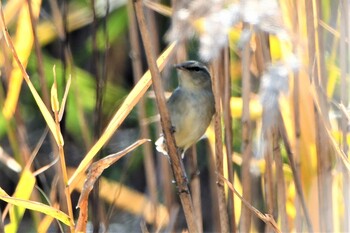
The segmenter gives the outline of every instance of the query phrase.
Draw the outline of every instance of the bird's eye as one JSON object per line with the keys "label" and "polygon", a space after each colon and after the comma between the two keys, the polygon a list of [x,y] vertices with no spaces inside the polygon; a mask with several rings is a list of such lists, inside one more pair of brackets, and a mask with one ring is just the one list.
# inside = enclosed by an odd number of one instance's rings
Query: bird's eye
{"label": "bird's eye", "polygon": [[201,69],[198,67],[194,67],[190,70],[196,71],[194,72],[199,72]]}

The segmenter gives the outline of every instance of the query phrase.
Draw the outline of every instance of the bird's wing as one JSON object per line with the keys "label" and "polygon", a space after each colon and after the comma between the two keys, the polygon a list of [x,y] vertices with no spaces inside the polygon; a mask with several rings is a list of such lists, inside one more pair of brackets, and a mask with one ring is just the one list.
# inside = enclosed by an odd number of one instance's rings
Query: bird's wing
{"label": "bird's wing", "polygon": [[179,88],[177,88],[172,94],[167,103],[167,106],[171,117],[172,125],[174,128],[176,133],[176,128],[181,126],[183,117],[187,110],[186,105],[187,105],[186,96],[185,94],[184,96],[183,90]]}

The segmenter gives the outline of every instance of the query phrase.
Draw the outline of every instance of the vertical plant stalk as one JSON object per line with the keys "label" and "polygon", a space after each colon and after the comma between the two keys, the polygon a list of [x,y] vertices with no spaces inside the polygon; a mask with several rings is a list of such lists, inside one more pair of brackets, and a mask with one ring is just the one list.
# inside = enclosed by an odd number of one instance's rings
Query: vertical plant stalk
{"label": "vertical plant stalk", "polygon": [[[70,193],[70,188],[68,184],[68,178],[64,152],[63,145],[64,143],[62,138],[60,138],[61,132],[59,120],[59,104],[57,94],[57,89],[56,74],[54,69],[54,82],[51,91],[51,106],[53,113],[54,111],[54,115],[56,126],[57,136],[59,139],[57,143],[58,148],[59,152],[60,162],[61,168],[61,172],[63,179],[64,186],[64,190],[68,212],[68,214],[71,219],[71,221],[74,221],[71,198]],[[70,224],[70,231],[74,233],[74,224]]]}
{"label": "vertical plant stalk", "polygon": [[[37,62],[37,70],[38,72],[43,101],[47,108],[51,107],[50,106],[50,98],[44,70],[44,66],[42,53],[40,44],[38,39],[37,32],[37,21],[34,16],[33,14],[33,10],[31,4],[31,0],[28,0],[29,15],[30,15],[32,27],[33,37],[34,41],[34,45]],[[49,134],[50,144],[55,154],[59,153],[58,152],[56,145],[55,140],[52,134]]]}
{"label": "vertical plant stalk", "polygon": [[[224,89],[222,98],[223,100],[223,117],[225,128],[224,126],[225,139],[226,151],[226,155],[228,170],[228,179],[234,186],[234,176],[232,159],[233,149],[233,130],[231,110],[230,102],[231,98],[231,87],[230,66],[230,62],[229,47],[224,48],[224,56],[223,61],[224,67],[224,76],[223,80],[224,84]],[[237,231],[235,214],[234,209],[234,196],[232,192],[229,192],[228,197],[228,208],[229,220],[231,227],[231,232],[235,232]]]}
{"label": "vertical plant stalk", "polygon": [[[265,182],[265,190],[267,210],[267,214],[269,214],[273,216],[274,210],[274,199],[275,201],[274,194],[274,181],[272,172],[273,170],[273,156],[274,152],[273,137],[273,132],[272,128],[267,128],[269,129],[265,129],[264,135],[263,135],[265,143],[263,144],[266,144],[264,152],[265,164],[265,174],[264,178]],[[265,232],[269,232],[273,229],[269,229],[269,226],[265,226],[267,227]],[[263,126],[263,128],[265,127],[267,126]]]}
{"label": "vertical plant stalk", "polygon": [[157,67],[152,43],[146,23],[143,11],[142,0],[138,0],[134,2],[137,19],[146,54],[147,62],[152,76],[153,88],[155,92],[157,105],[161,118],[161,123],[165,139],[167,143],[168,152],[170,159],[173,172],[179,195],[185,216],[189,231],[190,232],[198,232],[195,219],[192,201],[189,189],[187,184],[187,180],[185,172],[183,168],[182,162],[176,148],[175,140],[171,131],[171,122],[169,113],[166,106],[166,102],[163,89],[161,82],[161,78],[158,67]]}
{"label": "vertical plant stalk", "polygon": [[[249,203],[251,203],[251,187],[250,164],[251,156],[252,152],[251,129],[250,112],[249,108],[250,98],[250,91],[251,87],[250,82],[250,44],[248,40],[244,46],[242,53],[242,99],[243,103],[242,116],[241,123],[242,121],[242,161],[242,169],[241,173],[242,179],[242,190],[243,198]],[[251,220],[251,213],[249,209],[242,203],[241,219],[240,226],[240,232],[250,232]],[[248,26],[246,24],[246,30],[248,30]]]}
{"label": "vertical plant stalk", "polygon": [[35,17],[34,19],[33,10],[31,4],[31,0],[27,0],[28,2],[29,13],[31,20],[32,28],[34,43],[35,51],[37,62],[37,69],[39,77],[41,90],[42,90],[43,100],[43,101],[48,109],[50,105],[50,99],[44,72],[43,63],[43,61],[41,49],[37,35],[37,29],[36,31],[37,23]]}
{"label": "vertical plant stalk", "polygon": [[[65,32],[64,19],[64,14],[65,8],[63,7],[62,11],[62,15],[61,16],[60,8],[58,4],[57,0],[49,0],[49,2],[52,13],[54,25],[56,26],[57,34],[62,43],[63,43],[67,40]],[[62,170],[62,165],[57,163],[56,165],[55,163],[56,176],[59,177],[59,178],[61,182],[58,183],[57,194],[58,192],[58,200],[60,205],[63,210],[69,212],[69,208],[66,204],[65,200],[66,200],[65,186],[66,186],[64,175],[64,170]],[[59,154],[61,163],[62,158],[59,146],[55,147],[54,152],[58,154]],[[64,67],[64,71],[66,71],[66,63],[67,62],[63,61]],[[65,6],[65,2],[63,1],[62,5]],[[63,57],[62,52],[61,52],[60,56]]]}
{"label": "vertical plant stalk", "polygon": [[[141,54],[140,43],[138,35],[137,26],[135,15],[133,9],[132,1],[128,0],[128,6],[129,32],[131,47],[131,57],[133,73],[134,81],[136,84],[143,75],[142,70]],[[157,214],[157,210],[156,206],[158,201],[157,200],[157,188],[156,171],[155,164],[153,156],[152,144],[147,142],[144,146],[144,162],[147,187],[150,194],[150,199],[153,205],[154,219],[156,219]],[[141,134],[141,138],[150,138],[150,132],[147,124],[144,123],[147,117],[146,112],[146,104],[144,99],[140,99],[138,107],[138,116]],[[157,229],[156,224],[153,229]],[[154,221],[155,225],[158,221]]]}
{"label": "vertical plant stalk", "polygon": [[211,202],[211,212],[213,225],[212,228],[213,232],[221,232],[220,225],[220,213],[219,208],[217,188],[216,179],[217,174],[216,173],[216,167],[214,154],[209,145],[208,146],[208,151],[212,152],[211,153],[208,157],[209,168],[208,166],[209,174],[209,186]]}
{"label": "vertical plant stalk", "polygon": [[223,150],[222,137],[221,114],[221,97],[220,93],[222,90],[220,87],[220,73],[220,69],[223,69],[219,65],[220,60],[216,60],[213,67],[214,72],[212,72],[212,83],[215,102],[214,129],[215,127],[215,155],[217,178],[217,183],[216,181],[217,186],[218,200],[220,216],[220,220],[221,232],[230,232],[226,201],[225,192],[225,185],[224,180],[220,179],[219,175],[224,176],[223,167]]}
{"label": "vertical plant stalk", "polygon": [[90,135],[89,131],[86,125],[88,125],[83,112],[83,108],[81,102],[81,97],[79,92],[79,88],[75,78],[75,73],[72,55],[70,49],[68,42],[67,25],[67,15],[68,7],[65,1],[62,1],[63,5],[63,11],[61,16],[60,9],[58,5],[57,0],[49,0],[50,8],[52,12],[54,25],[57,31],[58,36],[64,45],[64,50],[61,56],[63,61],[64,73],[68,73],[73,76],[72,83],[73,93],[75,97],[75,101],[77,106],[77,114],[79,125],[79,127],[82,132],[81,134],[86,148],[89,148],[92,141]]}
{"label": "vertical plant stalk", "polygon": [[146,8],[145,11],[146,16],[145,14],[147,20],[150,33],[151,39],[154,42],[153,47],[155,55],[158,56],[159,52],[160,52],[159,47],[160,43],[159,42],[159,37],[158,33],[156,20],[156,16],[154,11],[148,8]]}
{"label": "vertical plant stalk", "polygon": [[278,213],[280,217],[281,227],[281,231],[284,232],[289,232],[288,223],[288,217],[286,209],[286,202],[287,204],[286,195],[286,189],[284,175],[283,168],[283,164],[280,146],[279,143],[280,135],[278,129],[279,128],[274,127],[273,130],[273,139],[272,137],[273,153],[274,157],[276,166],[276,170],[277,190],[277,197]]}
{"label": "vertical plant stalk", "polygon": [[[341,0],[339,5],[340,11],[340,50],[339,48],[340,56],[339,55],[340,63],[340,67],[341,73],[340,77],[341,87],[341,102],[344,106],[348,106],[349,101],[348,96],[349,92],[348,91],[347,73],[348,69],[347,65],[347,61],[349,58],[349,47],[345,40],[347,35],[345,30],[348,29],[349,23],[348,24],[349,17],[348,13],[349,7],[346,1]],[[344,206],[348,207],[350,204],[349,198],[350,199],[350,175],[348,170],[344,165],[343,170],[343,194]],[[341,117],[342,145],[342,149],[345,155],[348,155],[348,150],[349,150],[347,142],[348,126],[349,123],[343,111]],[[350,212],[349,208],[344,208],[343,227],[344,225],[343,232],[350,232],[350,225],[349,221],[350,217]]]}
{"label": "vertical plant stalk", "polygon": [[313,232],[313,228],[311,223],[311,219],[307,207],[304,195],[302,189],[302,187],[300,179],[295,165],[294,158],[291,147],[290,142],[289,142],[287,133],[283,119],[281,114],[279,111],[278,116],[278,129],[284,144],[288,157],[293,176],[295,186],[303,211],[307,226],[309,232]]}
{"label": "vertical plant stalk", "polygon": [[[294,134],[295,138],[294,155],[297,161],[295,165],[297,169],[299,180],[300,178],[300,167],[299,162],[301,158],[300,157],[301,130],[300,121],[300,111],[299,90],[300,86],[299,75],[298,71],[293,72],[293,106],[294,120],[295,130]],[[299,27],[300,29],[299,21],[298,12],[302,12],[298,6],[296,2],[292,6],[291,13],[292,11],[291,17],[293,22],[296,22],[292,25],[293,32],[297,35],[299,35]],[[297,198],[295,201],[296,209],[295,226],[296,232],[302,232],[302,218],[300,209],[301,209],[300,201]],[[296,55],[298,52],[297,45],[293,44],[293,51]]]}
{"label": "vertical plant stalk", "polygon": [[[92,30],[92,62],[93,60],[92,72],[95,76],[96,82],[96,98],[94,116],[94,142],[100,137],[102,129],[102,125],[103,117],[102,113],[103,103],[103,94],[105,90],[106,78],[106,58],[108,51],[104,50],[105,56],[103,61],[102,58],[102,54],[98,51],[97,41],[98,19],[96,14],[95,5],[95,0],[91,0],[91,6],[93,15]],[[100,202],[100,179],[97,179],[94,185],[92,192],[91,207],[91,211],[94,213],[91,217],[94,232],[99,232],[100,226],[103,218],[102,214],[106,211],[102,211],[102,206]],[[109,7],[109,1],[106,1],[107,6],[106,9],[106,14],[103,19],[103,23],[104,35],[106,39],[105,43],[107,49],[108,45],[108,36],[106,32],[106,23],[108,15]],[[96,161],[101,158],[102,154],[100,150],[95,158],[95,162]],[[99,69],[102,65],[103,70]]]}
{"label": "vertical plant stalk", "polygon": [[197,153],[196,146],[192,146],[190,149],[187,154],[189,171],[190,175],[190,185],[192,193],[193,203],[196,220],[199,233],[203,232],[203,221],[202,214],[201,201],[200,180],[198,166]]}
{"label": "vertical plant stalk", "polygon": [[[299,84],[300,86],[299,79],[299,74],[298,72],[294,72],[293,99],[294,120],[295,128],[295,150],[294,152],[295,156],[294,156],[297,160],[298,161],[300,160],[300,151],[301,131],[300,121],[299,94]],[[295,227],[297,232],[301,232],[302,230],[302,223],[301,219],[302,219],[300,212],[300,201],[296,199],[296,209],[297,211]],[[297,174],[300,180],[300,166],[298,162],[297,163],[296,161]]]}
{"label": "vertical plant stalk", "polygon": [[309,66],[309,75],[315,86],[317,93],[317,97],[319,98],[320,112],[314,107],[315,116],[316,132],[317,167],[318,190],[319,204],[319,219],[320,231],[327,232],[333,232],[333,209],[332,202],[333,198],[332,189],[332,160],[331,156],[332,154],[329,141],[325,127],[322,126],[323,122],[329,123],[327,101],[323,91],[326,89],[326,80],[325,73],[321,72],[323,61],[323,48],[320,47],[320,42],[323,35],[319,34],[320,30],[318,26],[319,16],[319,11],[317,2],[313,1],[306,1],[306,6],[307,32],[309,40],[308,42]]}

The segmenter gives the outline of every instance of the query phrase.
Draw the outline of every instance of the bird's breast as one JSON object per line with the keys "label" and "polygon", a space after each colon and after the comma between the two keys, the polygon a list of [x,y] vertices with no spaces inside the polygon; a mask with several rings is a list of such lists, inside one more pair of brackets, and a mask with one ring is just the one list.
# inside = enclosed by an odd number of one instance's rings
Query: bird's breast
{"label": "bird's breast", "polygon": [[177,112],[171,112],[171,116],[173,117],[173,124],[175,127],[175,139],[178,147],[187,148],[197,141],[205,132],[212,118],[214,112],[214,106],[212,93],[203,91],[201,93],[193,92],[184,92],[182,98],[181,113]]}

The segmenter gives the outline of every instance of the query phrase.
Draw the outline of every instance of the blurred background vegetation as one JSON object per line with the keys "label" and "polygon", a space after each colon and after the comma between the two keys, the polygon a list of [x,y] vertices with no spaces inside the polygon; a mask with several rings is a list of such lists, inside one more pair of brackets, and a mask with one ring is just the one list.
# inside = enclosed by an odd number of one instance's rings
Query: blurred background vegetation
{"label": "blurred background vegetation", "polygon": [[[222,133],[212,124],[207,131],[206,137],[187,153],[184,162],[191,191],[198,232],[223,232],[227,230],[245,232],[283,231],[350,232],[349,151],[349,69],[350,3],[342,0],[279,0],[179,1],[162,1],[142,0],[146,22],[152,42],[153,56],[159,59],[166,96],[177,86],[176,73],[172,65],[187,59],[201,60],[207,64],[221,91],[216,93],[220,101],[219,123]],[[90,195],[87,231],[102,232],[178,232],[187,228],[186,222],[167,158],[157,153],[153,144],[161,132],[157,108],[151,87],[147,92],[137,91],[132,93],[136,84],[147,90],[146,78],[150,81],[144,48],[134,10],[133,1],[115,0],[75,0],[67,1],[47,0],[1,0],[3,18],[0,36],[0,178],[1,195],[0,208],[0,232],[43,232],[70,231],[59,219],[38,209],[24,211],[28,206],[4,200],[7,194],[19,199],[39,202],[59,209],[77,221],[83,210],[75,209],[85,180],[76,178],[77,173],[68,181],[65,174],[70,178],[85,156],[92,153],[95,161],[124,149],[139,139],[148,138],[152,140],[129,153],[106,170]],[[222,169],[224,175],[249,204],[244,204],[225,184],[225,202],[226,208],[222,209],[217,191],[218,175]],[[42,110],[16,60],[17,55],[48,112],[49,116]],[[52,104],[57,100],[64,112],[58,123]],[[5,33],[6,26],[17,54],[12,51]],[[256,215],[252,206],[268,216]],[[67,168],[63,167],[59,155],[63,155]],[[62,135],[64,144],[60,145],[57,135]],[[51,128],[47,117],[57,124]],[[214,141],[219,134],[222,141]],[[228,222],[221,221],[226,214]],[[55,87],[59,95],[55,99]],[[66,196],[71,191],[71,200]],[[70,213],[70,202],[74,211]]]}

